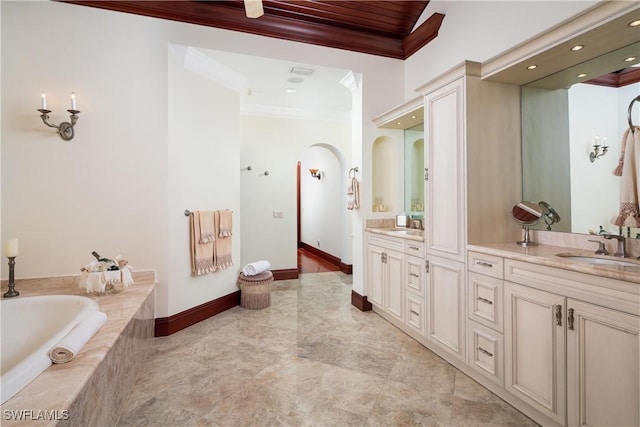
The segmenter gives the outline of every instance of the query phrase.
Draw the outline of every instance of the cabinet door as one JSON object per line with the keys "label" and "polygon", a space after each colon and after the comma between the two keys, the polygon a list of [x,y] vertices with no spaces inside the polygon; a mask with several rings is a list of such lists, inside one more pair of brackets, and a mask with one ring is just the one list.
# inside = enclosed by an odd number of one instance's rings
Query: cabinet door
{"label": "cabinet door", "polygon": [[565,362],[566,350],[565,346],[564,297],[505,281],[505,388],[513,394],[561,424],[565,424]]}
{"label": "cabinet door", "polygon": [[405,302],[404,289],[404,254],[396,251],[386,250],[385,265],[387,270],[386,297],[385,311],[395,317],[404,323],[404,306]]}
{"label": "cabinet door", "polygon": [[568,426],[640,426],[640,318],[635,316],[589,304],[568,299],[567,307],[573,322],[568,318],[567,348]]}
{"label": "cabinet door", "polygon": [[384,307],[383,302],[384,290],[385,270],[383,260],[383,255],[384,249],[377,246],[369,245],[367,253],[367,277],[368,281],[367,298],[371,303],[381,308]]}
{"label": "cabinet door", "polygon": [[427,283],[427,338],[432,342],[461,360],[465,362],[466,334],[465,320],[466,316],[465,303],[465,264],[442,258],[429,256],[429,271]]}
{"label": "cabinet door", "polygon": [[465,214],[464,191],[464,109],[463,101],[464,80],[460,79],[424,97],[425,99],[425,154],[428,167],[428,181],[426,186],[427,214],[427,253],[462,262],[465,262],[465,229],[464,218]]}

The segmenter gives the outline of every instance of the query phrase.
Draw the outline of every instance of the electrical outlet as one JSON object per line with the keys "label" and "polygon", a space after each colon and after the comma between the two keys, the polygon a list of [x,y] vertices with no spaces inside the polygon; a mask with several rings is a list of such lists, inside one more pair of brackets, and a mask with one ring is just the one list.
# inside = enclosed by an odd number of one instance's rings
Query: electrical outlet
{"label": "electrical outlet", "polygon": [[273,218],[277,218],[280,219],[284,218],[284,216],[283,211],[279,211],[275,210],[273,212]]}

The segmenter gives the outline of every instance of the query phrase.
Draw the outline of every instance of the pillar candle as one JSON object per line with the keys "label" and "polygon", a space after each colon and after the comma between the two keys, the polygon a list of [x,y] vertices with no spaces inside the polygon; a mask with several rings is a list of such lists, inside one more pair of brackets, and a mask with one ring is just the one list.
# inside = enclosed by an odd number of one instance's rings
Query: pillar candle
{"label": "pillar candle", "polygon": [[17,238],[14,238],[6,240],[5,245],[5,256],[8,257],[16,257],[18,254],[18,240]]}

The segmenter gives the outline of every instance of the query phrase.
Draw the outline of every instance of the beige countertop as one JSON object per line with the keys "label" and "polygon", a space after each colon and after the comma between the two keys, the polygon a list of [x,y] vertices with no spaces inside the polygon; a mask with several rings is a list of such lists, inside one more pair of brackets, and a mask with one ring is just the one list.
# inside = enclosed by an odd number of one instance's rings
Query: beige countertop
{"label": "beige countertop", "polygon": [[407,228],[385,227],[366,227],[365,231],[404,239],[417,241],[424,242],[424,230],[415,229]]}
{"label": "beige countertop", "polygon": [[[496,244],[468,245],[468,250],[506,258],[574,271],[588,274],[640,284],[640,261],[635,258],[622,258],[611,256],[595,255],[593,250],[577,249],[542,244],[533,246],[523,247],[514,243],[500,243]],[[600,258],[637,264],[637,266],[627,266],[592,264],[557,256],[556,254],[568,254]]]}

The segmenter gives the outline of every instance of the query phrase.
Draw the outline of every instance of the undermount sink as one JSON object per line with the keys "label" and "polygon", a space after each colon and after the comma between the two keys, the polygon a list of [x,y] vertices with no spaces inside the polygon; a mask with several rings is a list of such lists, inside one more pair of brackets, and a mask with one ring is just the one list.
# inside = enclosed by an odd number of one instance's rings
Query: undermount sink
{"label": "undermount sink", "polygon": [[395,228],[390,230],[392,231],[399,234],[412,235],[417,235],[419,236],[423,234],[423,230],[413,229],[401,229]]}
{"label": "undermount sink", "polygon": [[633,267],[640,268],[640,262],[627,261],[615,259],[600,257],[591,256],[566,253],[559,253],[555,255],[562,258],[572,259],[570,260],[596,265],[607,265],[614,266]]}

